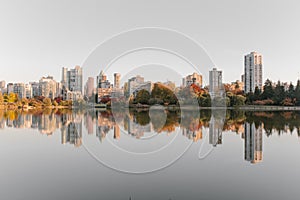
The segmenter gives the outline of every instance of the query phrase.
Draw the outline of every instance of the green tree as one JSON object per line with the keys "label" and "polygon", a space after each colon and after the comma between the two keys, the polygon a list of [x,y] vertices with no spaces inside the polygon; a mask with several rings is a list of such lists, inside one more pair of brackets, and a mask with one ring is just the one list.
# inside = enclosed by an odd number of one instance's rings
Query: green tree
{"label": "green tree", "polygon": [[164,102],[162,103],[171,104],[177,104],[178,100],[176,96],[172,90],[171,90],[167,87],[160,83],[155,83],[153,89],[151,93],[151,97],[156,99],[160,99]]}
{"label": "green tree", "polygon": [[274,90],[272,85],[272,81],[268,79],[267,79],[263,87],[264,89],[263,93],[262,94],[262,99],[273,99],[274,95]]}
{"label": "green tree", "polygon": [[199,106],[204,107],[211,107],[211,98],[209,94],[203,94],[199,96],[198,99]]}
{"label": "green tree", "polygon": [[292,99],[296,98],[295,97],[295,88],[293,84],[291,83],[293,82],[291,82],[288,89],[287,93],[287,97],[291,98]]}
{"label": "green tree", "polygon": [[297,83],[295,90],[296,105],[299,106],[300,104],[300,80],[298,80]]}
{"label": "green tree", "polygon": [[140,90],[137,94],[135,99],[136,101],[136,103],[147,104],[148,104],[150,98],[150,94],[147,90],[144,89]]}
{"label": "green tree", "polygon": [[284,86],[282,85],[281,84],[279,80],[274,90],[274,93],[273,100],[276,105],[281,105],[283,101],[284,100],[286,95],[284,90]]}
{"label": "green tree", "polygon": [[256,85],[253,97],[253,101],[256,101],[261,99],[261,91]]}

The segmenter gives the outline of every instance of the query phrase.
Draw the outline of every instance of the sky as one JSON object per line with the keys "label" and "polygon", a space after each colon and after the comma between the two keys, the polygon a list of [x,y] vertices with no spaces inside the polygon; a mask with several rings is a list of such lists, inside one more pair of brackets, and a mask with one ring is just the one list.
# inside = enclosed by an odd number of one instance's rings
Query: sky
{"label": "sky", "polygon": [[189,36],[199,43],[206,51],[216,66],[223,71],[223,82],[229,82],[239,80],[243,71],[243,61],[244,55],[252,51],[257,51],[263,55],[263,79],[290,81],[294,82],[298,79],[300,70],[300,62],[298,58],[300,50],[300,28],[298,20],[300,18],[299,1],[258,0],[246,1],[237,0],[183,1],[174,0],[156,1],[132,0],[88,1],[72,0],[35,1],[31,0],[23,1],[0,0],[0,79],[9,82],[22,82],[37,81],[43,76],[52,75],[56,80],[61,81],[61,67],[67,67],[72,68],[76,65],[82,65],[93,50],[100,44],[111,36],[130,29],[145,27],[161,27],[176,30]]}

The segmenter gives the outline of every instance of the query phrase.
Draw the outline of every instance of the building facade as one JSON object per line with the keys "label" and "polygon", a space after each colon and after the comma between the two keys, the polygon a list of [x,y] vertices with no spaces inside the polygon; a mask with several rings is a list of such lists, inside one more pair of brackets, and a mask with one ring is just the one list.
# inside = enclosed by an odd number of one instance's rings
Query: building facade
{"label": "building facade", "polygon": [[56,97],[57,97],[57,86],[56,82],[51,75],[47,77],[42,77],[39,81],[39,96],[42,96],[53,99]]}
{"label": "building facade", "polygon": [[103,71],[101,71],[99,75],[98,77],[97,75],[97,94],[98,96],[97,103],[100,103],[102,98],[110,96],[113,90],[113,85],[109,82],[111,81],[107,80],[107,76],[105,75]]}
{"label": "building facade", "polygon": [[222,95],[224,91],[223,90],[222,75],[222,71],[218,70],[215,68],[212,69],[214,70],[209,71],[209,91],[212,97],[219,95]]}
{"label": "building facade", "polygon": [[263,85],[262,66],[262,55],[256,52],[252,52],[249,54],[244,56],[244,89],[245,93],[254,92],[256,87],[257,87],[261,90],[263,89]]}
{"label": "building facade", "polygon": [[191,84],[195,84],[201,88],[203,84],[202,75],[200,74],[198,74],[194,72],[193,74],[189,75],[184,78],[183,77],[182,83],[183,87],[187,87],[191,85]]}
{"label": "building facade", "polygon": [[144,77],[143,77],[139,75],[138,75],[134,77],[133,77],[128,80],[128,89],[129,95],[133,94],[134,90],[135,92],[138,87],[139,89],[139,86],[144,84]]}
{"label": "building facade", "polygon": [[25,85],[24,83],[15,83],[13,86],[13,92],[18,95],[19,100],[20,99],[22,98],[26,98],[26,94]]}
{"label": "building facade", "polygon": [[121,80],[121,75],[118,73],[114,73],[114,88],[119,89],[120,87],[120,80],[121,82],[120,78]]}
{"label": "building facade", "polygon": [[32,97],[40,96],[39,89],[39,82],[30,82],[29,84],[31,85],[32,93]]}
{"label": "building facade", "polygon": [[94,91],[94,78],[92,77],[88,77],[88,79],[85,86],[85,96],[90,97],[93,95]]}
{"label": "building facade", "polygon": [[81,92],[82,94],[83,84],[83,71],[81,67],[76,65],[74,69],[70,69],[63,67],[62,70],[62,78],[61,82],[63,88],[63,86],[68,90],[69,90],[73,92]]}

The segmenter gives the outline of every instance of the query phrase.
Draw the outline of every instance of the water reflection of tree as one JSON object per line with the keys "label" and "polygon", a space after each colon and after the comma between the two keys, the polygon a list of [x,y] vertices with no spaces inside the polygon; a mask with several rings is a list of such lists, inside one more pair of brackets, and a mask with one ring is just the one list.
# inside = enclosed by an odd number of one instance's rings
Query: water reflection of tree
{"label": "water reflection of tree", "polygon": [[[97,116],[110,120],[115,123],[115,117],[119,118],[118,124],[121,124],[125,130],[128,130],[128,121],[131,121],[140,125],[145,126],[151,124],[154,131],[159,132],[173,132],[177,127],[191,131],[199,130],[204,127],[209,127],[209,122],[211,118],[211,110],[200,110],[200,112],[190,110],[172,111],[164,110],[151,112],[151,118],[148,110],[129,110],[129,112],[123,112],[113,113],[109,110],[105,111],[83,110],[53,109],[38,109],[34,110],[25,111],[19,110],[0,110],[1,124],[6,123],[8,127],[14,126],[14,121],[19,121],[23,119],[22,116],[31,115],[35,117],[31,120],[35,120],[43,116],[55,116],[63,126],[66,116],[74,114],[83,117],[89,116],[93,123],[95,123]],[[296,131],[299,137],[300,135],[300,112],[290,111],[279,111],[275,112],[267,111],[256,111],[254,112],[238,110],[227,110],[223,128],[223,131],[231,131],[239,133],[242,132],[245,122],[252,124],[257,128],[261,126],[265,131],[268,137],[276,131],[279,135],[289,132],[291,133]],[[17,122],[18,125],[21,122]]]}

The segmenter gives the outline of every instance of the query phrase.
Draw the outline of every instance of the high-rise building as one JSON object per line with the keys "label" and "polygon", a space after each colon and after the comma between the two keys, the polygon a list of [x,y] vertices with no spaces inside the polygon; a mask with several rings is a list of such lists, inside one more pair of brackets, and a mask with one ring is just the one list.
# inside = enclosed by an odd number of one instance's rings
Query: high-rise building
{"label": "high-rise building", "polygon": [[215,68],[214,67],[212,71],[209,71],[209,91],[212,97],[220,95],[222,95],[224,91],[223,90],[222,75],[222,71],[218,70]]}
{"label": "high-rise building", "polygon": [[120,73],[114,73],[114,88],[119,89],[120,87],[120,80],[121,76]]}
{"label": "high-rise building", "polygon": [[57,91],[56,82],[51,75],[47,77],[42,77],[39,81],[39,95],[42,96],[47,97],[52,99],[56,97],[57,95]]}
{"label": "high-rise building", "polygon": [[77,92],[81,92],[82,94],[83,82],[83,77],[82,68],[78,66],[77,65],[74,69],[70,69],[67,73],[67,82],[68,88],[70,91]]}
{"label": "high-rise building", "polygon": [[101,69],[100,75],[99,73],[99,76],[97,76],[97,90],[98,98],[97,102],[99,103],[103,97],[110,96],[113,90],[113,87],[109,80],[107,80],[107,77]]}
{"label": "high-rise building", "polygon": [[18,97],[19,99],[24,98],[26,98],[25,84],[23,83],[15,83],[13,86],[13,92],[18,95]]}
{"label": "high-rise building", "polygon": [[39,82],[30,82],[29,84],[31,85],[32,93],[32,97],[40,96],[39,89]]}
{"label": "high-rise building", "polygon": [[184,78],[183,77],[182,83],[183,87],[186,87],[192,85],[190,84],[195,84],[200,87],[202,87],[203,82],[202,79],[202,75],[200,74],[198,74],[194,72],[193,74],[189,75]]}
{"label": "high-rise building", "polygon": [[76,65],[74,69],[67,70],[69,69],[64,67],[62,69],[62,81],[61,79],[62,86],[69,90],[73,92],[81,92],[82,94],[83,82],[83,72],[81,67]]}
{"label": "high-rise building", "polygon": [[12,83],[8,83],[7,86],[7,94],[11,94],[9,93],[14,92],[14,84]]}
{"label": "high-rise building", "polygon": [[245,128],[244,126],[245,134],[244,142],[245,146],[245,160],[250,162],[254,164],[259,162],[262,161],[262,156],[263,158],[262,151],[262,127],[256,128],[254,123],[250,124],[251,123],[245,123]]}
{"label": "high-rise building", "polygon": [[245,90],[244,88],[245,93],[254,92],[256,87],[257,87],[261,90],[263,89],[262,86],[263,77],[262,76],[262,55],[256,52],[252,52],[249,54],[244,56],[244,84]]}
{"label": "high-rise building", "polygon": [[68,82],[67,78],[68,68],[64,67],[62,69],[62,77],[61,81],[62,85],[66,87],[67,89],[68,87]]}
{"label": "high-rise building", "polygon": [[31,84],[25,84],[25,97],[28,98],[32,98],[32,89]]}
{"label": "high-rise building", "polygon": [[93,95],[94,91],[94,78],[92,77],[88,77],[88,79],[85,86],[85,96],[90,97]]}
{"label": "high-rise building", "polygon": [[143,77],[139,75],[138,75],[134,77],[133,77],[128,80],[128,91],[130,95],[135,91],[136,91],[137,87],[138,89],[140,85],[144,84],[144,77]]}
{"label": "high-rise building", "polygon": [[4,84],[6,84],[4,80],[0,81],[0,89],[4,89],[6,85]]}

